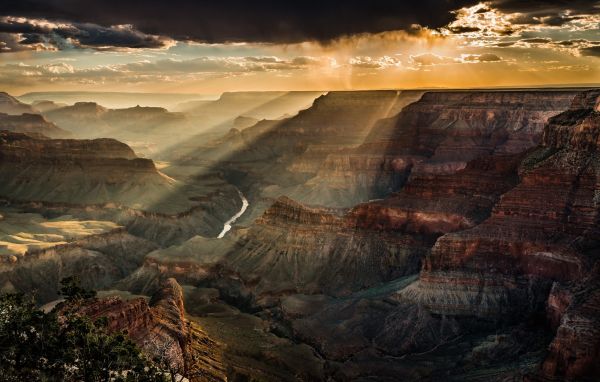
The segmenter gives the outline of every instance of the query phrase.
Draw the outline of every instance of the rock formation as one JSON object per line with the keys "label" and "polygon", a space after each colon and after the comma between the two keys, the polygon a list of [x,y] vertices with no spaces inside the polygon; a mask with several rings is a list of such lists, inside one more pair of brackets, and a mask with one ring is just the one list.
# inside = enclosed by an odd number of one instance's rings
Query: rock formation
{"label": "rock formation", "polygon": [[550,345],[548,354],[542,366],[541,377],[550,379],[563,378],[574,380],[588,376],[597,376],[600,371],[600,288],[599,269],[597,264],[590,276],[569,286],[555,283],[548,298],[547,306],[548,318],[556,331],[556,335]]}
{"label": "rock formation", "polygon": [[5,92],[0,92],[0,113],[12,115],[20,115],[24,113],[32,114],[36,112],[31,106],[21,102],[7,93]]}
{"label": "rock formation", "polygon": [[[7,132],[1,134],[0,188],[10,198],[23,194],[26,201],[44,200],[35,208],[46,216],[69,214],[95,221],[113,221],[124,227],[101,235],[92,235],[40,252],[26,251],[0,275],[5,290],[53,285],[60,269],[80,271],[90,265],[93,284],[147,294],[158,292],[149,305],[143,300],[115,300],[98,309],[113,317],[117,329],[130,326],[134,337],[155,334],[161,344],[171,341],[176,366],[188,365],[186,345],[194,326],[185,328],[181,298],[164,297],[178,295],[173,277],[186,288],[191,321],[205,323],[226,345],[223,357],[230,378],[333,380],[577,380],[596,375],[600,351],[598,327],[598,228],[600,92],[571,90],[509,91],[360,92],[329,92],[293,117],[249,123],[252,114],[241,111],[225,117],[230,122],[240,115],[239,126],[212,140],[191,140],[170,150],[171,172],[194,184],[183,191],[186,202],[173,196],[160,198],[162,205],[190,205],[174,213],[145,210],[123,202],[124,195],[152,194],[154,182],[171,184],[150,161],[138,158],[129,147],[112,140],[77,141],[43,139]],[[73,186],[70,176],[102,183],[101,190],[117,190],[101,204],[83,198],[81,207],[66,204],[77,199],[44,199],[32,192],[42,188],[38,168]],[[165,115],[162,109],[131,108],[119,112],[94,108],[104,122],[129,116]],[[215,238],[223,223],[240,208],[238,193],[237,186],[250,202],[250,208],[223,239]],[[80,244],[115,235],[110,252],[98,244]],[[107,271],[110,261],[119,262],[122,273]],[[118,215],[105,201],[124,203]],[[200,365],[217,370],[212,361],[200,357]],[[51,275],[42,282],[30,282],[43,274]],[[198,331],[198,344],[210,342]],[[237,97],[225,94],[220,103]],[[10,211],[1,211],[7,220],[12,219]],[[92,188],[85,194],[97,198]]]}
{"label": "rock formation", "polygon": [[67,106],[67,104],[61,103],[57,103],[52,101],[46,100],[37,100],[32,103],[32,107],[39,112],[42,113],[57,109],[63,107]]}
{"label": "rock formation", "polygon": [[[545,304],[552,283],[574,283],[587,277],[593,279],[589,273],[597,260],[594,254],[598,247],[598,170],[597,146],[600,133],[600,118],[597,109],[598,91],[592,91],[576,96],[570,109],[550,119],[546,127],[541,145],[526,157],[520,167],[520,183],[501,197],[490,218],[474,228],[445,235],[437,241],[430,256],[426,258],[418,281],[398,293],[402,299],[419,302],[436,314],[467,315],[513,319],[541,311]],[[561,323],[543,370],[546,375],[574,378],[590,375],[598,353],[595,345],[587,346],[598,341],[598,336],[587,323],[596,303],[595,290],[584,282],[582,288],[587,292],[575,299],[555,284],[549,299],[550,322]],[[572,356],[566,353],[569,346],[574,350]]]}
{"label": "rock formation", "polygon": [[221,345],[209,338],[198,325],[190,322],[185,318],[185,311],[183,303],[183,291],[177,282],[173,279],[167,279],[161,284],[160,288],[152,297],[149,302],[141,297],[128,300],[124,300],[118,297],[95,299],[80,309],[79,313],[95,318],[107,317],[109,331],[124,331],[135,342],[152,358],[158,358],[162,367],[167,366],[169,370],[194,382],[215,381],[226,381],[227,379],[221,359]]}
{"label": "rock formation", "polygon": [[34,136],[43,136],[51,138],[64,138],[70,136],[69,132],[58,127],[54,124],[48,121],[42,115],[24,113],[20,115],[12,115],[0,113],[0,130],[27,134]]}
{"label": "rock formation", "polygon": [[[540,296],[534,285],[543,286],[535,279],[565,281],[581,278],[591,262],[584,254],[587,248],[593,248],[597,214],[595,195],[597,186],[596,149],[599,120],[593,109],[579,109],[580,98],[592,96],[585,94],[576,98],[571,109],[551,119],[546,128],[541,146],[526,157],[520,167],[520,183],[502,196],[489,219],[474,228],[443,236],[436,244],[424,265],[419,285],[404,292],[407,296],[413,291],[420,291],[418,299],[439,313],[494,315],[512,307],[521,310],[524,303],[534,308]],[[450,285],[457,290],[451,292]]]}
{"label": "rock formation", "polygon": [[404,94],[407,99],[414,101],[393,117],[379,120],[359,147],[336,152],[331,150],[317,162],[316,174],[297,190],[288,194],[299,201],[335,206],[351,206],[371,199],[383,197],[391,192],[399,190],[410,176],[422,174],[451,173],[464,168],[469,161],[483,155],[502,154],[516,154],[536,145],[540,140],[545,122],[551,117],[567,109],[576,91],[502,91],[458,92],[448,91],[444,92],[426,92],[417,100],[414,93]]}
{"label": "rock formation", "polygon": [[63,243],[58,243],[39,249],[32,249],[20,254],[3,255],[0,259],[0,287],[3,292],[31,292],[41,304],[56,299],[60,280],[69,276],[81,276],[83,287],[95,289],[110,288],[118,281],[133,271],[142,264],[145,254],[156,248],[155,244],[129,234],[122,228],[117,228],[104,233],[90,235]]}
{"label": "rock formation", "polygon": [[163,199],[168,198],[171,203],[169,207],[184,211],[192,207],[194,203],[174,193],[175,181],[159,173],[151,160],[138,158],[127,145],[112,139],[80,140],[55,140],[36,138],[19,133],[0,132],[0,195],[11,200],[77,204],[102,204],[111,202],[139,209],[160,210],[159,204],[166,204]]}
{"label": "rock formation", "polygon": [[92,102],[78,102],[73,105],[49,110],[43,113],[45,117],[59,126],[69,131],[78,138],[114,138],[125,142],[133,146],[136,151],[145,155],[156,155],[165,148],[196,133],[195,124],[185,115],[181,113],[173,113],[161,107],[142,107],[138,106],[124,109],[109,109]]}

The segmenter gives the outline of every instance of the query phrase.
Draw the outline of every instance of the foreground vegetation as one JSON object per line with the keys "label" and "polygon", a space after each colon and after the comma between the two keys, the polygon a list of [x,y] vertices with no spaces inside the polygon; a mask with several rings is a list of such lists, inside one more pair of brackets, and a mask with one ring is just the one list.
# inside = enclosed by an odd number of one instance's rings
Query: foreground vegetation
{"label": "foreground vegetation", "polygon": [[74,278],[67,278],[61,282],[62,286],[60,292],[66,299],[49,312],[41,311],[35,304],[33,297],[21,294],[7,294],[0,296],[0,381],[73,381],[98,382],[102,381],[127,382],[159,382],[166,381],[164,375],[140,350],[124,333],[109,333],[105,319],[93,320],[76,312],[85,300],[95,297],[95,292],[82,289]]}

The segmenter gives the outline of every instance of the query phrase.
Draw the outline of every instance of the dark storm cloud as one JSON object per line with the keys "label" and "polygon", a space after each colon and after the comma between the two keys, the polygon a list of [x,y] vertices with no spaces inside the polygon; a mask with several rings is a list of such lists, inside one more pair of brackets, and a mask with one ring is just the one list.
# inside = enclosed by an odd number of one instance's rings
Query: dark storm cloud
{"label": "dark storm cloud", "polygon": [[569,10],[573,12],[573,14],[593,14],[598,12],[598,5],[600,2],[595,0],[493,0],[491,3],[494,8],[501,10],[506,13],[537,13],[549,15],[556,14]]}
{"label": "dark storm cloud", "polygon": [[342,36],[363,33],[373,33],[395,30],[411,30],[415,24],[433,28],[441,27],[453,20],[452,10],[475,4],[476,0],[428,0],[410,1],[388,0],[359,0],[335,1],[331,0],[279,1],[258,1],[236,0],[207,1],[109,0],[86,1],[72,0],[1,0],[0,5],[0,15],[5,15],[54,20],[83,24],[93,24],[105,27],[116,25],[131,24],[136,30],[146,34],[165,36],[179,40],[192,40],[212,43],[231,42],[264,42],[287,43],[314,40],[325,42]]}
{"label": "dark storm cloud", "polygon": [[453,33],[459,34],[473,32],[477,32],[481,30],[479,27],[463,26],[458,26],[454,27],[447,28]]}
{"label": "dark storm cloud", "polygon": [[148,35],[135,30],[129,26],[117,26],[105,27],[90,23],[41,23],[28,20],[22,20],[11,17],[0,17],[0,32],[5,36],[19,34],[22,39],[17,42],[21,45],[27,45],[44,44],[50,47],[61,48],[69,46],[99,48],[108,47],[125,48],[160,48],[167,42],[160,37]]}
{"label": "dark storm cloud", "polygon": [[[332,0],[276,1],[222,0],[216,1],[170,0],[1,0],[0,5],[0,16],[14,16],[32,19],[45,19],[69,24],[71,28],[48,31],[39,26],[23,25],[0,25],[0,34],[24,34],[23,43],[33,45],[34,41],[53,42],[62,39],[72,39],[78,47],[160,47],[165,45],[165,39],[186,40],[214,43],[241,42],[290,43],[312,40],[326,43],[339,37],[363,33],[375,33],[395,30],[418,31],[417,25],[434,29],[442,27],[454,20],[453,10],[478,4],[479,0],[358,0],[336,1]],[[599,0],[492,0],[478,10],[482,13],[493,8],[509,14],[520,14],[513,19],[514,24],[539,24],[557,26],[575,20],[581,15],[596,14]],[[456,26],[452,33],[478,32],[477,26]],[[510,28],[503,31],[507,36],[514,32]],[[55,47],[63,48],[58,42]]]}
{"label": "dark storm cloud", "polygon": [[516,24],[541,24],[551,26],[561,26],[568,22],[579,19],[579,15],[590,15],[600,13],[600,1],[594,0],[495,0],[490,3],[492,7],[506,13],[510,14],[519,13],[520,15],[511,21]]}
{"label": "dark storm cloud", "polygon": [[589,41],[585,39],[575,39],[573,40],[566,40],[557,42],[558,45],[568,47],[575,46],[581,44],[585,44],[589,43]]}
{"label": "dark storm cloud", "polygon": [[548,38],[527,38],[529,39],[524,39],[520,40],[521,42],[533,44],[543,44],[552,42],[552,39]]}
{"label": "dark storm cloud", "polygon": [[585,56],[589,56],[600,57],[600,46],[593,46],[589,47],[583,48],[580,49],[580,53]]}
{"label": "dark storm cloud", "polygon": [[463,61],[466,62],[497,62],[502,61],[502,58],[495,54],[489,53],[484,53],[486,54],[476,55],[468,55],[464,57],[463,56]]}

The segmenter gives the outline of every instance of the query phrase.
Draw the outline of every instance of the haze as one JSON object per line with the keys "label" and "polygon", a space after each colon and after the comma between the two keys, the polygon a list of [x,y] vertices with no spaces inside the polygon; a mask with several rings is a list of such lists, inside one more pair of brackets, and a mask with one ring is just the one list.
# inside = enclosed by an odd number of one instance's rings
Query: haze
{"label": "haze", "polygon": [[[182,1],[163,3],[156,1],[147,6],[121,5],[111,2],[57,2],[30,1],[23,3],[4,2],[0,9],[0,87],[14,95],[42,91],[80,91],[84,88],[97,91],[218,94],[225,91],[258,90],[332,90],[349,89],[519,87],[594,84],[600,82],[600,20],[598,3],[594,1],[575,1],[567,3],[544,1],[534,3],[503,0],[477,3],[473,1],[424,2],[417,8],[411,5],[377,1],[365,8],[353,1],[345,4],[305,2],[283,7],[257,1],[251,5],[228,0],[219,5],[190,5]],[[183,17],[178,11],[178,6],[188,11]],[[118,6],[121,10],[113,14],[110,8]]]}

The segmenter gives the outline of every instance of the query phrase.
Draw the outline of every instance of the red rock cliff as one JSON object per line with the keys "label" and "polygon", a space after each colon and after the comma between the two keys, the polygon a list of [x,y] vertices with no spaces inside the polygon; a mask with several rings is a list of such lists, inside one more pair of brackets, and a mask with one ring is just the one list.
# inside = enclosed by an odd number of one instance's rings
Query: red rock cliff
{"label": "red rock cliff", "polygon": [[153,357],[159,357],[179,373],[186,376],[190,381],[226,381],[225,372],[221,364],[219,345],[206,336],[199,328],[185,319],[185,314],[182,289],[174,279],[167,279],[161,284],[160,288],[152,297],[149,304],[144,298],[138,298],[126,300],[116,297],[97,299],[83,308],[80,312],[93,318],[107,317],[110,330],[117,331],[126,331],[132,340],[142,347],[143,351]]}

